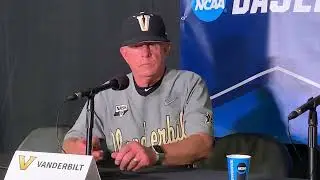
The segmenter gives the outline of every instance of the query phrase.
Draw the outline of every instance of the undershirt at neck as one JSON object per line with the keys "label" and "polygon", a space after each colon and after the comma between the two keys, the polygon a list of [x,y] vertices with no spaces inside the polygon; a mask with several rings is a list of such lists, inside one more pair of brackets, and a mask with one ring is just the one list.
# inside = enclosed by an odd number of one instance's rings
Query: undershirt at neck
{"label": "undershirt at neck", "polygon": [[139,87],[134,79],[133,77],[133,79],[135,87],[139,95],[140,94],[142,96],[146,96],[152,93],[153,92],[160,86],[164,76],[166,73],[166,69],[160,80],[157,81],[154,85],[146,87]]}

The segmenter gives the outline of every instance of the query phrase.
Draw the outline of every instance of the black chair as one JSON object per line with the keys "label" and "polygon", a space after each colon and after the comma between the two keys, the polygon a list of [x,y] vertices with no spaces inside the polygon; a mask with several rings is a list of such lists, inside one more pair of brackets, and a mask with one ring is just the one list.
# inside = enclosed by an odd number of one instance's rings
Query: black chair
{"label": "black chair", "polygon": [[54,153],[58,153],[62,152],[60,145],[59,147],[58,139],[62,145],[63,141],[65,135],[71,127],[59,127],[58,130],[58,138],[57,135],[57,129],[54,127],[46,127],[44,128],[38,128],[34,130],[22,141],[17,149],[17,150],[26,151],[48,152]]}
{"label": "black chair", "polygon": [[251,156],[250,173],[258,174],[262,175],[267,178],[278,177],[289,177],[292,164],[291,156],[284,145],[278,142],[274,139],[265,135],[236,133],[224,137],[218,140],[215,144],[214,150],[210,155],[208,159],[197,165],[201,168],[211,169],[221,171],[227,171],[227,161],[226,156],[229,154],[246,154]]}

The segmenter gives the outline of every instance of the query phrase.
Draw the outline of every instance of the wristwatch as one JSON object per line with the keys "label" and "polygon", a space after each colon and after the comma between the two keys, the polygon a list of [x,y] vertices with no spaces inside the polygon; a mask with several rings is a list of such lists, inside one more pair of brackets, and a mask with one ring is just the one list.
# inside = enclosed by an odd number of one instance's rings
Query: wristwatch
{"label": "wristwatch", "polygon": [[160,145],[154,145],[152,146],[151,146],[153,151],[155,152],[156,156],[156,165],[161,165],[164,159],[165,153],[163,149]]}

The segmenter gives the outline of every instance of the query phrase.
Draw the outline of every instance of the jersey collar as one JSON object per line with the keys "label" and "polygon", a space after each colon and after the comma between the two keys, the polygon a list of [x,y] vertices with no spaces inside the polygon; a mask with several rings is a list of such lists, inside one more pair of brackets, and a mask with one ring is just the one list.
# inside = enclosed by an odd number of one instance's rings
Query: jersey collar
{"label": "jersey collar", "polygon": [[164,76],[165,76],[167,69],[166,67],[165,70],[160,80],[157,81],[154,85],[146,87],[139,87],[134,79],[134,76],[133,79],[135,87],[136,91],[137,89],[138,94],[140,94],[142,96],[146,96],[150,94],[156,90],[160,86]]}

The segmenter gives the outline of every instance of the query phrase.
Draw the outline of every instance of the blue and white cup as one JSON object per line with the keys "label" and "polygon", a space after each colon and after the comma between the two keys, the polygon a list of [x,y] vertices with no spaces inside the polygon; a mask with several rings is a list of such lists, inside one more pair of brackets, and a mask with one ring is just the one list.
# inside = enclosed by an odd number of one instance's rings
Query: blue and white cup
{"label": "blue and white cup", "polygon": [[229,180],[248,180],[248,176],[250,167],[250,162],[251,156],[247,155],[235,154],[231,154],[233,155],[227,155],[227,159],[228,171]]}

